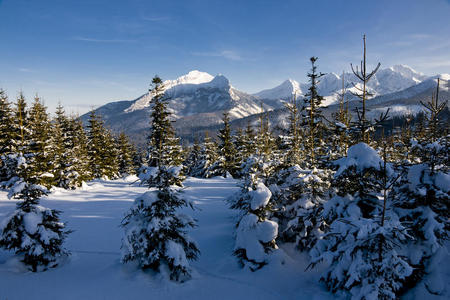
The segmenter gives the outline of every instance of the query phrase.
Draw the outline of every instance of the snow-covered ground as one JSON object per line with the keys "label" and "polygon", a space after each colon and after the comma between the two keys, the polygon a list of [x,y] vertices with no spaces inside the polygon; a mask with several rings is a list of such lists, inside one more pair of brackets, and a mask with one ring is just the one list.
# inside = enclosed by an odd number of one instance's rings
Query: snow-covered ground
{"label": "snow-covered ground", "polygon": [[[11,253],[0,250],[0,299],[14,300],[21,299],[172,299],[334,299],[333,295],[328,292],[318,282],[320,270],[304,271],[308,264],[307,257],[288,247],[283,247],[288,256],[284,265],[270,264],[255,272],[240,268],[235,257],[231,255],[234,245],[234,212],[228,208],[224,200],[237,190],[236,181],[222,178],[204,179],[189,178],[185,182],[184,196],[189,197],[195,201],[196,211],[190,211],[198,221],[198,226],[191,233],[198,243],[201,253],[199,260],[192,263],[194,269],[193,278],[185,283],[174,283],[153,272],[144,272],[131,265],[120,264],[120,247],[123,230],[119,226],[122,218],[129,208],[133,199],[148,189],[123,180],[90,182],[85,188],[73,191],[57,190],[40,202],[45,206],[63,211],[61,219],[68,222],[68,228],[75,231],[67,238],[66,247],[73,253],[65,264],[57,268],[41,273],[33,273],[24,271]],[[7,199],[6,192],[0,192],[0,220],[15,208],[15,201]]]}

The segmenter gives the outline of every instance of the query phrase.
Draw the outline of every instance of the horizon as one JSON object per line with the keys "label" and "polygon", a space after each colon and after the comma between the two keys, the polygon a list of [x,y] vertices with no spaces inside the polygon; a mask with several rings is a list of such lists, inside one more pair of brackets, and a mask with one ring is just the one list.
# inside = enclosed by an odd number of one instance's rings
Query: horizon
{"label": "horizon", "polygon": [[325,73],[350,71],[350,63],[358,64],[362,56],[362,35],[367,34],[368,63],[371,67],[380,61],[383,69],[395,65],[406,65],[429,76],[450,72],[450,29],[447,22],[450,11],[450,0],[361,3],[357,1],[335,2],[318,1],[313,3],[293,1],[278,3],[262,1],[242,3],[238,2],[204,1],[161,3],[135,0],[124,3],[104,0],[90,1],[41,1],[37,3],[22,0],[14,1],[0,1],[0,32],[4,46],[0,48],[0,64],[4,73],[0,77],[0,87],[6,90],[11,101],[22,89],[29,103],[36,92],[42,98],[52,114],[59,101],[68,112],[81,114],[112,101],[135,99],[147,91],[152,77],[157,74],[164,80],[172,80],[192,70],[198,70],[214,75],[223,74],[236,89],[249,93],[254,93],[277,86],[288,79],[306,83],[306,74],[309,70],[309,57],[318,55],[318,70]]}

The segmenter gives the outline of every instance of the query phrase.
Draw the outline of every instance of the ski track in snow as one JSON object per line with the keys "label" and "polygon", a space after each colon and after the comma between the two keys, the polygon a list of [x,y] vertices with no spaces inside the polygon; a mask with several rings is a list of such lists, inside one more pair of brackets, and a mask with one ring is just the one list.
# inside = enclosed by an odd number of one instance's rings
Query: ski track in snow
{"label": "ski track in snow", "polygon": [[[40,201],[44,206],[62,211],[61,219],[66,222],[68,228],[75,231],[68,236],[65,246],[73,253],[65,264],[54,269],[40,273],[26,272],[10,252],[0,251],[0,300],[35,299],[216,299],[332,299],[333,295],[329,293],[318,283],[319,271],[304,271],[308,263],[306,256],[287,250],[292,257],[285,265],[269,265],[255,272],[240,268],[232,253],[234,242],[234,212],[227,207],[225,199],[237,190],[236,180],[219,178],[201,179],[190,178],[185,181],[185,188],[182,195],[194,201],[196,210],[185,209],[198,220],[198,226],[191,231],[192,236],[198,243],[201,253],[199,260],[192,262],[193,278],[187,282],[181,284],[168,281],[163,275],[150,271],[141,271],[132,264],[123,265],[120,261],[120,248],[123,229],[118,225],[136,197],[146,191],[146,188],[120,180],[112,181],[91,181],[88,188],[69,191],[57,189],[50,195]],[[6,192],[1,191],[0,196],[0,220],[15,208],[16,201],[6,199]]]}

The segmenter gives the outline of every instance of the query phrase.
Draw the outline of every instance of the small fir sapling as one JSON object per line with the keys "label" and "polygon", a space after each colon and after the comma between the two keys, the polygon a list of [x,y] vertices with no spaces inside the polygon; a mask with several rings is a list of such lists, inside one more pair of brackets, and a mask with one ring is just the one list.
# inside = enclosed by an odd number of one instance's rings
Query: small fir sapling
{"label": "small fir sapling", "polygon": [[278,224],[268,219],[269,212],[271,207],[270,199],[272,195],[270,191],[258,177],[257,163],[254,157],[249,157],[254,163],[251,167],[249,162],[247,166],[249,170],[242,180],[240,191],[229,199],[231,208],[240,211],[239,220],[236,225],[236,239],[234,253],[238,258],[242,266],[247,266],[250,270],[254,271],[262,267],[267,264],[271,254],[278,249],[275,240],[278,233]]}
{"label": "small fir sapling", "polygon": [[12,250],[22,258],[22,262],[33,272],[43,271],[58,266],[62,260],[70,254],[63,246],[64,241],[70,231],[65,230],[65,223],[61,222],[59,218],[60,212],[56,210],[50,209],[39,205],[39,198],[50,193],[44,186],[32,184],[19,180],[11,189],[8,196],[11,198],[19,198],[21,201],[17,203],[17,209],[0,223],[0,246],[5,249]]}
{"label": "small fir sapling", "polygon": [[157,181],[157,190],[149,191],[138,197],[122,222],[125,233],[122,243],[122,262],[136,261],[143,270],[149,268],[161,272],[161,266],[169,268],[169,275],[171,280],[183,282],[191,277],[191,270],[188,261],[196,259],[199,253],[196,243],[189,236],[187,230],[195,226],[195,220],[189,216],[178,212],[180,208],[188,206],[192,208],[192,203],[181,196],[179,191],[170,186],[173,177],[179,176],[180,168],[160,166]]}

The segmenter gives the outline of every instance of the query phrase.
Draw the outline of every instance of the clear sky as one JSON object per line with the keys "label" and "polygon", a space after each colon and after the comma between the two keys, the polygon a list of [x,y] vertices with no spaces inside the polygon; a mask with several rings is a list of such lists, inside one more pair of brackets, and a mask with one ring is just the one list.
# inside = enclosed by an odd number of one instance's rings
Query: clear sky
{"label": "clear sky", "polygon": [[113,101],[134,99],[147,91],[151,77],[158,73],[163,79],[173,79],[194,69],[216,74],[224,74],[236,88],[250,93],[273,87],[288,78],[304,82],[309,66],[309,56],[318,56],[319,71],[334,72],[348,71],[350,62],[357,63],[361,58],[361,39],[364,32],[367,36],[369,63],[381,62],[384,68],[395,64],[406,64],[426,74],[450,73],[450,0],[379,0],[365,1],[361,0],[297,1],[283,0],[271,1],[193,0],[179,1],[161,0],[157,1],[145,0],[0,0],[0,87],[6,89],[12,101],[22,89],[29,100],[38,92],[52,112],[59,101],[71,112],[83,113],[91,108]]}

